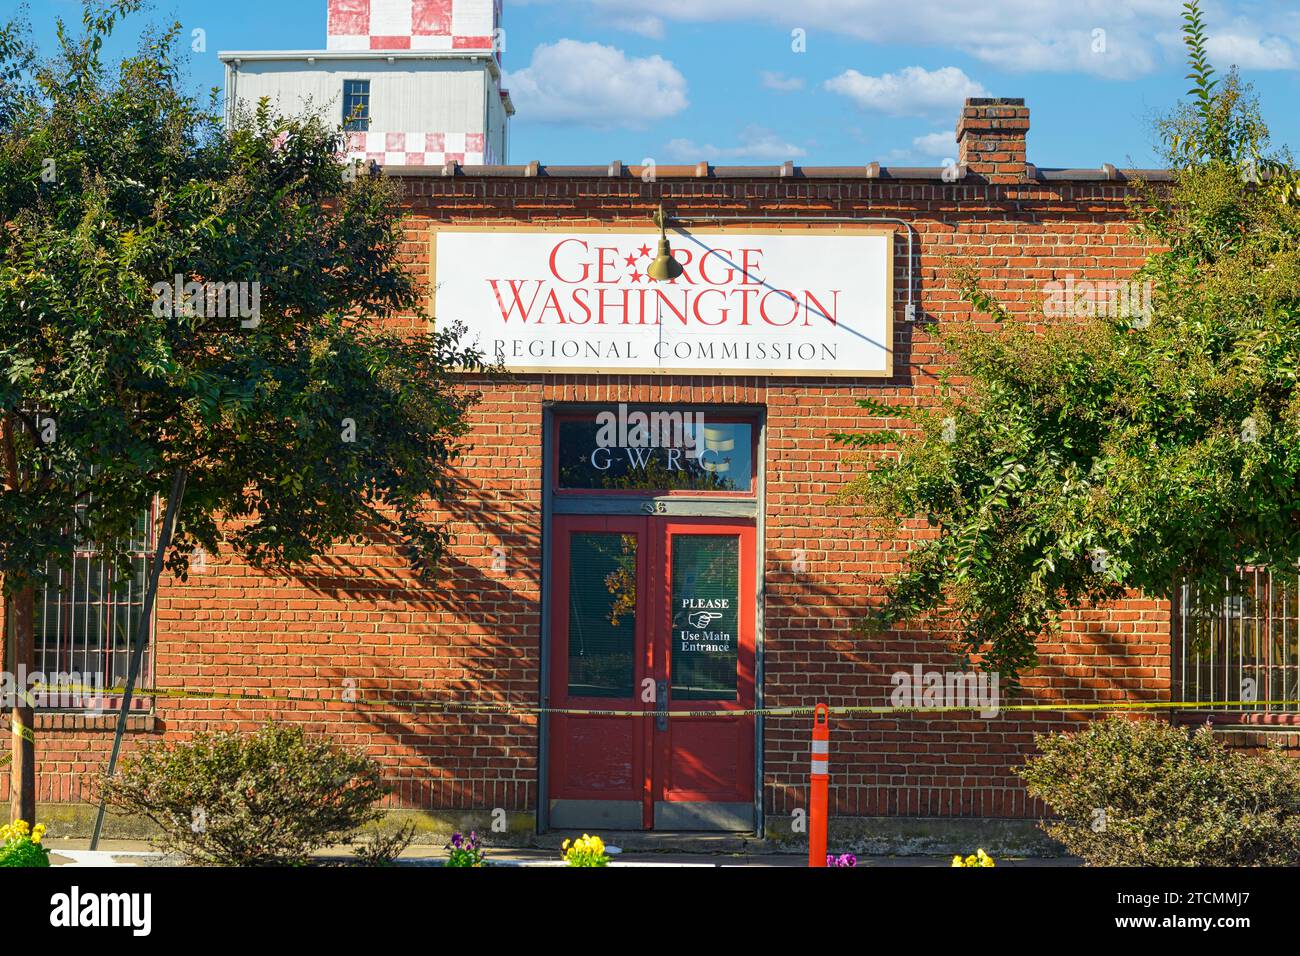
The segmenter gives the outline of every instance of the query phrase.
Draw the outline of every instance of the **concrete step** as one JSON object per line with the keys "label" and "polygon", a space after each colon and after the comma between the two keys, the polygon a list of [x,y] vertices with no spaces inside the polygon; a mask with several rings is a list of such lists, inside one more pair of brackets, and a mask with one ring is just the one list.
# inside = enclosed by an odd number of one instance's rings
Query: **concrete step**
{"label": "concrete step", "polygon": [[[644,831],[600,831],[598,834],[607,846],[615,846],[626,852],[645,853],[741,854],[782,852],[781,848],[773,846],[766,841],[752,835],[727,833]],[[582,834],[563,831],[552,832],[534,836],[530,842],[534,846],[558,849],[565,839],[571,839]]]}

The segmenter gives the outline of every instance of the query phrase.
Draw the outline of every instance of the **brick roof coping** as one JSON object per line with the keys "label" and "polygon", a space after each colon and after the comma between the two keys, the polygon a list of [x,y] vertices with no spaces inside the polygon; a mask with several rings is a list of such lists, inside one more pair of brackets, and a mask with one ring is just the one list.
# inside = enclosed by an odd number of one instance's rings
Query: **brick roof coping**
{"label": "brick roof coping", "polygon": [[[705,179],[709,180],[738,179],[858,180],[863,179],[926,181],[961,183],[968,170],[957,167],[955,181],[952,173],[945,179],[945,167],[921,167],[885,166],[873,163],[862,166],[796,166],[791,163],[774,166],[717,166],[702,162],[697,164],[655,167],[655,178],[660,180]],[[526,164],[501,165],[383,166],[384,175],[407,178],[521,178],[640,179],[643,167],[623,165],[619,160],[606,165],[546,165],[536,161]],[[1094,182],[1134,180],[1171,181],[1174,177],[1173,171],[1166,169],[1120,168],[1108,163],[1097,169],[1075,168],[1043,168],[1027,164],[1027,180],[1041,182]]]}

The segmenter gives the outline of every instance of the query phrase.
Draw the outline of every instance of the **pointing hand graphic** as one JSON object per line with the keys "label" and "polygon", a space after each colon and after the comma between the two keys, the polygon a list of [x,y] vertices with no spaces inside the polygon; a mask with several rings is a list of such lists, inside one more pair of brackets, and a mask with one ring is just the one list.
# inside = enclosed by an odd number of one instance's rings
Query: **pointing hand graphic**
{"label": "pointing hand graphic", "polygon": [[722,618],[721,612],[703,611],[698,611],[688,616],[688,622],[693,628],[704,629],[713,621]]}

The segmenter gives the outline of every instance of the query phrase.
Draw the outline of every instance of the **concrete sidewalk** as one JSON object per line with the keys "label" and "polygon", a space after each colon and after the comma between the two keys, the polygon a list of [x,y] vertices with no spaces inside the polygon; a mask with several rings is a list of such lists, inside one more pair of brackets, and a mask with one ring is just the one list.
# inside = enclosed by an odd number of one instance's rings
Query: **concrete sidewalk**
{"label": "concrete sidewalk", "polygon": [[[634,850],[612,854],[611,867],[806,867],[805,856],[794,853],[746,852],[691,853],[687,852]],[[102,840],[98,851],[89,851],[89,841],[84,839],[47,839],[52,865],[78,867],[144,866],[175,866],[184,864],[166,858],[145,841]],[[565,865],[556,849],[542,848],[487,847],[487,858],[490,865],[514,867],[544,867]],[[952,857],[926,856],[866,856],[858,858],[858,866],[866,868],[928,867],[949,867]],[[415,867],[442,866],[448,855],[442,847],[421,845],[409,847],[398,859],[397,865]],[[1073,867],[1081,862],[1072,858],[1006,858],[998,860],[998,867]],[[352,858],[347,847],[334,847],[317,854],[323,861],[346,862]]]}

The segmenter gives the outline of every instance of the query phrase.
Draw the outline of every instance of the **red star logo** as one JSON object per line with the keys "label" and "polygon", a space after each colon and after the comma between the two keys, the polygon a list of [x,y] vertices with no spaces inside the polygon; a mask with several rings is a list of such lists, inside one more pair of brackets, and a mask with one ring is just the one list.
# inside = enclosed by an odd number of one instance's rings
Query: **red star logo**
{"label": "red star logo", "polygon": [[628,266],[635,266],[636,261],[637,257],[632,255],[627,256],[625,261]]}
{"label": "red star logo", "polygon": [[638,270],[634,270],[631,275],[631,281],[634,283],[638,283],[642,280],[642,275]]}
{"label": "red star logo", "polygon": [[638,251],[639,256],[644,257],[650,257],[651,255],[650,247],[647,245],[643,245]]}

